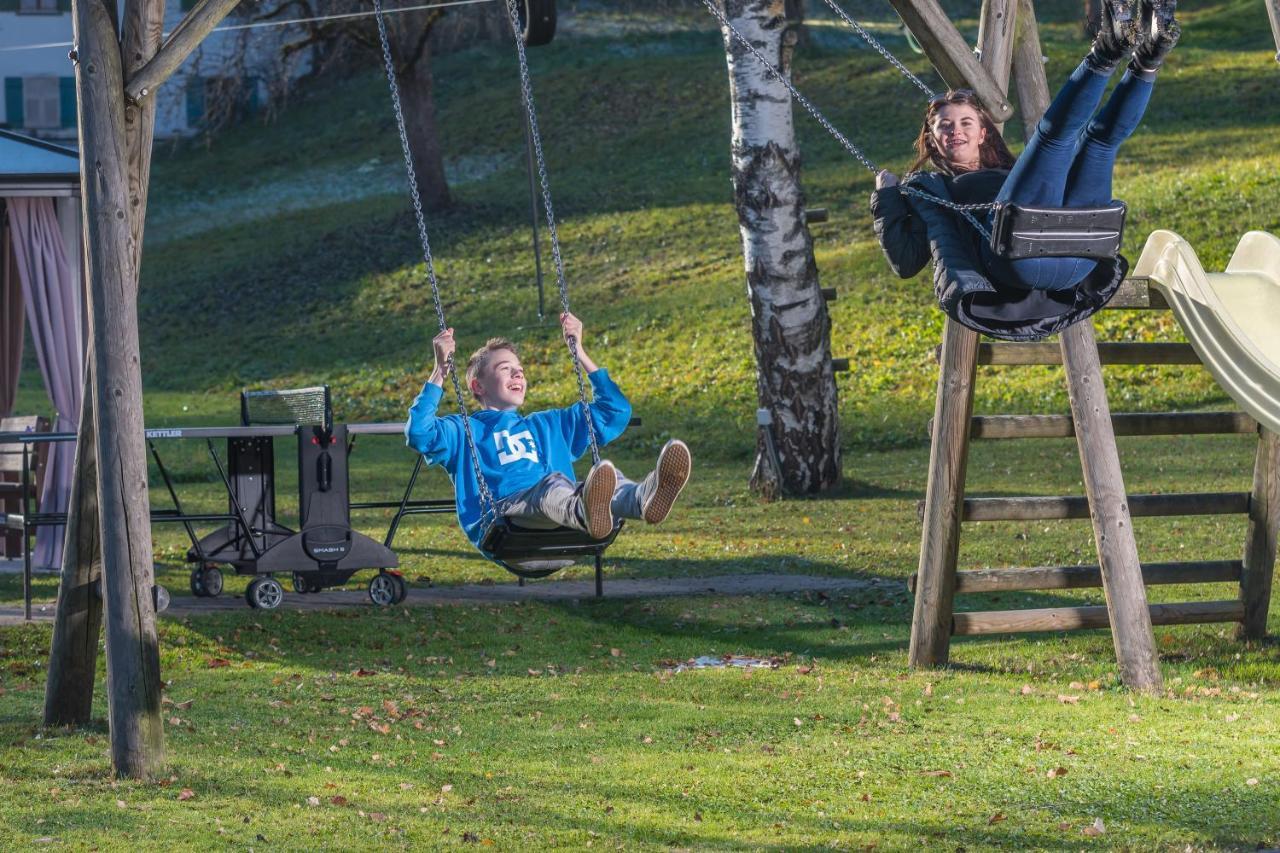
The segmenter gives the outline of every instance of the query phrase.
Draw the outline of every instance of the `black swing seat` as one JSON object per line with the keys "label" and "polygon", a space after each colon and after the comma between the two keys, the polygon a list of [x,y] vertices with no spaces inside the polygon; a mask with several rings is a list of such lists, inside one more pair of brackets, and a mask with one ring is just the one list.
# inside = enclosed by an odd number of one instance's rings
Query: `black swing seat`
{"label": "black swing seat", "polygon": [[533,579],[546,577],[574,563],[582,557],[599,557],[613,543],[623,526],[623,519],[617,519],[611,533],[603,539],[594,539],[585,532],[565,527],[538,529],[521,527],[502,517],[488,526],[479,549],[508,571],[521,578]]}
{"label": "black swing seat", "polygon": [[1076,257],[1102,260],[1116,257],[1120,250],[1127,207],[1123,202],[1115,201],[1110,206],[1094,208],[1055,208],[1024,206],[1008,202],[997,205],[991,235],[990,249],[999,256],[1011,260],[1038,257]]}

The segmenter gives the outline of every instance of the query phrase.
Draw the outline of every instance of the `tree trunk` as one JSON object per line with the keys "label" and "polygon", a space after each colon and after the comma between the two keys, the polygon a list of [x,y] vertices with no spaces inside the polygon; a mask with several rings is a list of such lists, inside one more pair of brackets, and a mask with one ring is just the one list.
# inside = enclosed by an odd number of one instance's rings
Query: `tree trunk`
{"label": "tree trunk", "polygon": [[[92,590],[101,583],[101,547],[97,495],[97,472],[91,341],[86,353],[85,383],[76,449],[76,472],[70,499],[62,571],[48,671],[44,720],[46,725],[84,724],[91,718],[97,652],[102,620],[102,598]],[[144,99],[141,104],[129,103],[125,110],[125,135],[128,163],[129,220],[133,269],[139,271],[154,127],[155,98]],[[156,53],[162,40],[164,5],[153,1],[127,5],[121,49],[123,76],[130,77]]]}
{"label": "tree trunk", "polygon": [[94,427],[92,367],[85,374],[85,385],[75,458],[75,475],[71,486],[60,582],[47,680],[44,715],[44,725],[82,725],[90,721],[95,682],[97,653],[102,624],[102,602],[94,587],[100,583],[101,567],[100,531],[98,525],[96,452]]}
{"label": "tree trunk", "polygon": [[[782,471],[776,471],[762,433],[759,437],[751,486],[770,499],[782,492],[798,494],[815,493],[837,485],[841,475],[837,396],[829,345],[830,321],[820,289],[811,236],[804,221],[804,196],[799,179],[801,160],[795,138],[790,94],[738,40],[724,31],[732,101],[732,175],[751,304],[759,406],[771,414],[773,439]],[[776,67],[788,74],[795,37],[785,18],[785,0],[724,0],[727,19]]]}
{"label": "tree trunk", "polygon": [[417,189],[425,209],[438,210],[449,206],[452,201],[445,174],[442,150],[437,129],[437,119],[434,95],[434,84],[430,61],[430,47],[424,45],[421,54],[407,69],[398,68],[396,76],[401,95],[405,124],[417,179]]}
{"label": "tree trunk", "polygon": [[[109,463],[98,467],[98,499],[102,551],[110,737],[113,767],[119,776],[149,778],[159,771],[164,761],[158,640],[155,622],[153,573],[136,302],[138,247],[131,215],[141,207],[136,159],[132,170],[126,132],[123,61],[112,6],[102,0],[75,0],[73,14],[78,55],[76,74],[80,119],[81,177],[88,249],[86,265],[91,304],[96,458]],[[138,11],[126,10],[126,21]],[[136,53],[128,65],[137,66]]]}

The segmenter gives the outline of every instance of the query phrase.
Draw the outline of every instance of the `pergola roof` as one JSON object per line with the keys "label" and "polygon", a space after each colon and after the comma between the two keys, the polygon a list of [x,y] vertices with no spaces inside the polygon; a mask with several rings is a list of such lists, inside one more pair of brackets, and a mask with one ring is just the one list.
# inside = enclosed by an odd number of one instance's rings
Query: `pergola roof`
{"label": "pergola roof", "polygon": [[0,196],[55,196],[78,195],[80,179],[78,152],[73,149],[0,128]]}

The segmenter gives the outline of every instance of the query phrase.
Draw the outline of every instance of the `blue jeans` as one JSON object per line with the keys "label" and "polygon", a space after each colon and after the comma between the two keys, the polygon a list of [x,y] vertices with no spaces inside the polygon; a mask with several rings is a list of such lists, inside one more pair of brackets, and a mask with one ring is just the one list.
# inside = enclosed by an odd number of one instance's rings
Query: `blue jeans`
{"label": "blue jeans", "polygon": [[[1154,85],[1126,71],[1102,110],[1094,117],[1110,77],[1082,62],[1067,80],[1039,122],[1035,132],[1004,183],[995,201],[1009,201],[1022,205],[1057,207],[1092,207],[1108,205],[1112,200],[1112,173],[1119,146],[1134,133],[1143,116]],[[1032,290],[1068,290],[1083,281],[1096,266],[1095,260],[1071,258],[1029,258],[1010,261],[996,257],[984,242],[983,259],[988,268],[997,272],[996,277]]]}

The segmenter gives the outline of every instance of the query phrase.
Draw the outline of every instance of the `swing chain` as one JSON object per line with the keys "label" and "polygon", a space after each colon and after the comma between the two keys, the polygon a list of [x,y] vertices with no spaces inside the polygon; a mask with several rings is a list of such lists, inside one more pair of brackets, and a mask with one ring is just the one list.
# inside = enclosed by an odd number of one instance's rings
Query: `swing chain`
{"label": "swing chain", "polygon": [[879,42],[872,34],[849,17],[847,13],[833,0],[825,0],[828,7],[887,61],[916,86],[921,89],[930,100],[936,97],[936,93],[932,90]]}
{"label": "swing chain", "polygon": [[[507,0],[507,10],[515,37],[520,75],[522,98],[526,111],[528,135],[534,151],[546,218],[549,238],[562,308],[565,313],[570,313],[568,289],[556,226],[545,159],[542,147],[533,98],[532,86],[525,47],[522,37],[516,0]],[[598,439],[587,399],[584,374],[578,353],[578,342],[574,336],[565,336],[574,369],[581,404],[586,422],[593,465],[598,465],[601,460]]]}
{"label": "swing chain", "polygon": [[[373,0],[381,47],[406,169],[410,193],[423,252],[426,273],[430,286],[434,309],[441,333],[448,329],[436,275],[423,208],[417,184],[398,87],[380,0]],[[496,504],[479,465],[478,454],[464,397],[453,357],[451,354],[444,368],[452,383],[482,502],[482,512],[496,515]]]}
{"label": "swing chain", "polygon": [[[785,74],[764,57],[756,47],[734,26],[715,4],[714,0],[703,0],[704,5],[718,20],[723,28],[748,49],[773,77],[783,84],[795,101],[799,102],[814,119],[853,156],[874,174],[881,170],[860,148],[846,138],[790,81]],[[969,211],[976,210],[992,210],[996,208],[996,203],[985,203],[961,205],[920,190],[903,186],[901,192],[950,209],[960,214],[986,239],[990,240],[990,232]]]}

